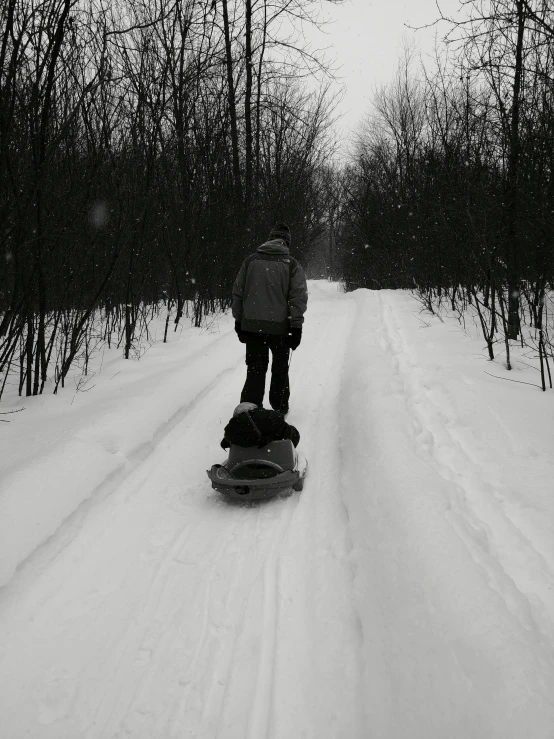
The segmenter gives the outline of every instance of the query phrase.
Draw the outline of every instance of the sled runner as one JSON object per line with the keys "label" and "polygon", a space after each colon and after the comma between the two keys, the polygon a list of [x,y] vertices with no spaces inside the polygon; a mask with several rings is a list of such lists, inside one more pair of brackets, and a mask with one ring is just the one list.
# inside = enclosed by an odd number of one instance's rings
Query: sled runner
{"label": "sled runner", "polygon": [[283,493],[302,490],[307,467],[307,461],[297,453],[289,439],[271,442],[263,448],[251,447],[247,448],[231,445],[228,458],[223,465],[215,464],[207,473],[215,490],[230,498],[244,500],[257,500],[272,497]]}

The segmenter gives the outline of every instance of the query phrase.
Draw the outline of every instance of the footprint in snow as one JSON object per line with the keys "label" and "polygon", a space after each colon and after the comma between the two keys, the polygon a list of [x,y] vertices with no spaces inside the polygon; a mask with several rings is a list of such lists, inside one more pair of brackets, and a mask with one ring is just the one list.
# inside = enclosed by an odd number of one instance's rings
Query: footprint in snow
{"label": "footprint in snow", "polygon": [[40,695],[38,702],[38,719],[41,725],[49,725],[63,718],[69,713],[75,696],[76,686],[74,679],[65,674],[57,674],[53,673],[45,677],[43,685],[39,689]]}

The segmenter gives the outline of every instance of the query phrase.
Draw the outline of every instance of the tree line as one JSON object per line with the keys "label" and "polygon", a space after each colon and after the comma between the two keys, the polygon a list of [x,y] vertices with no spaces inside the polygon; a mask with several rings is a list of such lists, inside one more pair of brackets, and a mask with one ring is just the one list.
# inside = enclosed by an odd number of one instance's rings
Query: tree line
{"label": "tree line", "polygon": [[299,254],[322,231],[326,197],[321,175],[332,147],[330,127],[333,102],[326,87],[307,87],[302,77],[322,70],[324,64],[293,32],[299,21],[317,23],[310,0],[121,0],[0,0],[0,397],[7,383],[17,383],[20,394],[37,395],[52,381],[55,392],[78,358],[88,358],[89,347],[99,340],[118,342],[126,358],[132,355],[137,338],[160,310],[167,310],[166,335],[170,322],[178,323],[187,309],[198,326],[206,313],[228,306],[232,281],[244,255],[266,237],[273,221],[287,218]]}
{"label": "tree line", "polygon": [[343,194],[339,216],[341,270],[348,288],[414,288],[430,310],[445,301],[462,314],[469,305],[476,309],[491,360],[500,341],[510,369],[510,340],[522,339],[522,322],[531,328],[531,340],[540,360],[542,387],[552,386],[549,361],[552,356],[552,292],[554,280],[554,7],[551,0],[472,0],[463,4],[468,12],[466,21],[450,22],[448,59],[440,56],[434,71],[418,68],[413,55],[407,53],[392,84],[376,95],[374,110],[359,135],[351,162],[339,178]]}
{"label": "tree line", "polygon": [[551,384],[553,255],[554,203],[554,3],[550,0],[467,0],[465,21],[449,22],[449,49],[432,70],[422,68],[408,52],[392,84],[380,91],[346,168],[332,163],[332,99],[326,86],[308,86],[304,80],[325,66],[294,31],[304,22],[317,22],[311,0],[121,0],[0,0],[0,396],[8,382],[17,384],[20,394],[36,395],[51,383],[56,392],[77,360],[86,363],[97,342],[117,343],[126,358],[132,356],[154,317],[165,311],[166,333],[188,313],[197,326],[208,313],[228,307],[232,281],[242,258],[266,237],[271,223],[285,218],[293,232],[295,255],[351,288],[413,288],[431,311],[445,301],[462,316],[469,305],[476,311],[491,359],[501,341],[510,367],[510,341],[521,339],[525,322],[540,360],[542,385]]}

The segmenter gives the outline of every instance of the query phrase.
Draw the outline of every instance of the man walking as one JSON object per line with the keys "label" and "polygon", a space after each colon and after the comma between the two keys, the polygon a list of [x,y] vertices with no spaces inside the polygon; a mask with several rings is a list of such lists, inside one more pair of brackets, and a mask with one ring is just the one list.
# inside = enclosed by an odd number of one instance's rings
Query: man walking
{"label": "man walking", "polygon": [[289,409],[289,383],[288,370],[290,349],[295,350],[301,342],[303,321],[308,299],[306,280],[302,267],[289,253],[290,231],[287,225],[278,222],[272,229],[268,240],[243,262],[233,286],[232,314],[235,320],[235,329],[240,341],[246,344],[247,377],[239,400],[262,406],[270,351],[272,355],[271,378],[269,400],[272,408],[286,415]]}

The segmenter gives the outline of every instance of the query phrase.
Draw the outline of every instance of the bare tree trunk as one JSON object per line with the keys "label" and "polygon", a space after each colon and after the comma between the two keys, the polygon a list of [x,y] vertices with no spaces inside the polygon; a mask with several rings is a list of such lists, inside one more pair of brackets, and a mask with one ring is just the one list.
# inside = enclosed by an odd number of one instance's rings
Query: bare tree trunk
{"label": "bare tree trunk", "polygon": [[515,0],[517,16],[517,34],[510,128],[510,145],[507,178],[506,208],[508,237],[508,321],[508,339],[517,339],[520,331],[519,310],[520,302],[518,224],[519,188],[519,173],[518,169],[520,152],[520,102],[523,65],[523,49],[525,26],[525,10],[523,0]]}
{"label": "bare tree trunk", "polygon": [[226,62],[228,97],[231,133],[233,174],[235,191],[238,207],[242,202],[242,192],[239,148],[238,129],[236,103],[236,92],[234,79],[233,62],[233,57],[230,26],[228,10],[228,0],[221,0],[223,11]]}
{"label": "bare tree trunk", "polygon": [[257,73],[256,110],[255,150],[255,183],[257,189],[260,179],[260,166],[261,152],[260,148],[261,126],[261,104],[263,77],[262,73],[267,40],[267,0],[264,0],[264,17],[262,31],[262,41],[259,53]]}
{"label": "bare tree trunk", "polygon": [[247,224],[249,216],[252,192],[253,150],[252,119],[251,107],[252,103],[253,73],[252,48],[252,0],[245,0],[245,18],[246,22],[245,35],[245,62],[246,70],[245,93],[245,101],[244,105],[245,115],[245,171],[244,194],[244,204]]}

